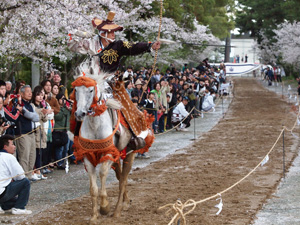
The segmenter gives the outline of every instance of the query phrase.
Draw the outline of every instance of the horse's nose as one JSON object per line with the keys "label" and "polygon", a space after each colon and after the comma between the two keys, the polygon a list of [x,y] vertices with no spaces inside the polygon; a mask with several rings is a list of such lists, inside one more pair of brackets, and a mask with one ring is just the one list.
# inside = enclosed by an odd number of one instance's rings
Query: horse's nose
{"label": "horse's nose", "polygon": [[82,119],[83,117],[87,115],[88,114],[84,111],[77,111],[74,113],[76,118],[78,119]]}

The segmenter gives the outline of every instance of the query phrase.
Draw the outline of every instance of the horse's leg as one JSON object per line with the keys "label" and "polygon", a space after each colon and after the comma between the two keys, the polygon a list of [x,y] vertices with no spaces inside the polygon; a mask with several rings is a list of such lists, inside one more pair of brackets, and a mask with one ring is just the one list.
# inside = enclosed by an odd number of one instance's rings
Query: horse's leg
{"label": "horse's leg", "polygon": [[117,179],[120,180],[121,174],[122,172],[120,164],[120,160],[116,161],[118,162],[113,163],[112,167],[114,168],[115,174]]}
{"label": "horse's leg", "polygon": [[109,160],[104,162],[100,165],[99,177],[100,176],[101,183],[101,187],[99,195],[100,197],[100,212],[102,215],[106,215],[109,213],[110,209],[110,204],[108,200],[107,201],[106,183],[107,176],[110,168],[113,162]]}
{"label": "horse's leg", "polygon": [[[125,148],[129,142],[132,136],[132,134],[130,130],[126,128],[122,125],[121,127],[120,125],[120,130],[121,136],[120,134],[119,140],[116,146],[119,150],[121,150]],[[124,210],[128,210],[130,201],[127,190],[126,185],[125,186],[124,194],[123,196]],[[116,176],[120,183],[120,178],[122,175],[122,170],[119,162],[119,164],[113,167],[117,168],[115,170]],[[129,170],[130,172],[130,169]]]}
{"label": "horse's leg", "polygon": [[[135,154],[131,153],[132,154],[127,155],[125,159],[124,158],[122,173],[119,182],[119,196],[115,211],[113,216],[115,217],[119,217],[121,215],[122,205],[123,207],[124,194],[126,191],[126,187],[127,183],[128,175],[132,167],[133,162],[134,160]],[[127,195],[128,194],[124,195],[127,196]]]}
{"label": "horse's leg", "polygon": [[[123,210],[128,210],[129,206],[130,200],[128,196],[127,189],[127,187],[125,187],[125,189],[123,197]],[[113,164],[112,167],[114,167],[114,170],[117,178],[119,181],[121,176],[122,170],[120,164],[120,160],[119,162]]]}
{"label": "horse's leg", "polygon": [[99,215],[98,210],[98,188],[96,180],[97,179],[96,172],[96,168],[91,164],[87,158],[84,158],[84,163],[89,176],[90,182],[90,193],[92,201],[92,217],[90,221],[91,224],[96,224]]}

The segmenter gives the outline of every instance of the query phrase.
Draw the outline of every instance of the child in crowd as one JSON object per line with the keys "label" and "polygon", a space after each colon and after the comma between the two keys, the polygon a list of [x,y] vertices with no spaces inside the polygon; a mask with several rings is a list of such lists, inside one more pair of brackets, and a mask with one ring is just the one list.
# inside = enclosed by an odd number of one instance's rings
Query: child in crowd
{"label": "child in crowd", "polygon": [[164,124],[165,126],[165,116],[166,108],[167,107],[163,106],[159,108],[158,113],[159,132],[162,133],[165,131]]}

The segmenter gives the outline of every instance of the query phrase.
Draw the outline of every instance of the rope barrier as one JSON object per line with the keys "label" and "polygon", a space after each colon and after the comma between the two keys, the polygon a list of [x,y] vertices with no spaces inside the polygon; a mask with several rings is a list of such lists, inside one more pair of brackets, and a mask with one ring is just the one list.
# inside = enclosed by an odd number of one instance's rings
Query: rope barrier
{"label": "rope barrier", "polygon": [[[72,154],[68,156],[58,160],[54,162],[52,162],[48,164],[38,168],[25,172],[21,174],[19,174],[15,176],[7,178],[0,180],[1,183],[1,181],[10,180],[19,176],[29,174],[36,171],[40,170],[49,166],[52,164],[54,164],[69,158],[73,156],[75,154]],[[36,128],[31,131],[16,138],[13,140],[15,141],[34,132],[38,130],[42,129],[40,125],[39,127]],[[68,127],[63,127],[59,128],[53,128],[53,130],[68,129],[70,128]]]}
{"label": "rope barrier", "polygon": [[177,128],[177,126],[178,128],[180,124],[181,126],[181,123],[187,119],[195,108],[196,107],[193,107],[187,116],[178,124],[171,129],[162,133],[157,134],[154,136],[159,136],[163,134],[165,134]]}
{"label": "rope barrier", "polygon": [[39,168],[28,171],[21,174],[19,174],[15,176],[7,178],[0,180],[0,182],[7,180],[10,180],[19,176],[28,174],[44,168],[50,166],[48,165],[54,164],[63,160],[67,159],[72,156],[74,155],[72,154],[70,155],[65,157],[61,159],[54,162],[52,162],[47,165],[43,166]]}
{"label": "rope barrier", "polygon": [[[138,107],[140,110],[146,110],[159,111],[159,110],[154,108],[150,108]],[[167,109],[168,110],[169,110],[176,107],[180,102],[177,102],[179,103],[175,103],[177,104]]]}
{"label": "rope barrier", "polygon": [[[207,112],[199,110],[195,108],[196,111],[202,113],[207,114],[208,113],[212,113],[211,110],[207,111]],[[220,101],[221,101],[221,98],[218,98],[218,100],[216,104],[215,103],[215,107],[218,106]],[[226,100],[230,97],[229,96],[230,95],[225,96],[225,100]]]}
{"label": "rope barrier", "polygon": [[[186,225],[186,221],[185,216],[193,212],[197,205],[202,203],[220,196],[220,195],[225,193],[232,189],[250,176],[262,163],[265,159],[274,149],[280,138],[285,130],[292,132],[295,128],[298,122],[299,117],[300,113],[300,106],[298,111],[297,118],[297,119],[291,129],[288,129],[285,125],[283,128],[280,133],[278,137],[271,148],[262,160],[246,175],[241,179],[226,189],[216,194],[206,198],[199,201],[196,201],[192,199],[187,200],[184,204],[179,199],[173,204],[168,204],[158,208],[161,210],[168,207],[172,207],[167,212],[167,213],[173,210],[174,210],[176,214],[173,217],[169,224],[170,225],[175,221],[179,220],[177,219],[182,219],[184,225]],[[56,161],[49,164],[36,169],[26,172],[25,173],[16,175],[16,176],[0,180],[0,182],[3,181],[10,179],[36,171],[46,167],[53,163],[56,163],[69,158],[70,157],[74,155],[72,154],[68,156]],[[17,138],[19,138],[28,135],[37,130],[41,128],[42,127],[39,127]],[[180,123],[174,127],[170,130],[166,132],[157,135],[161,135],[169,132],[172,130],[176,129],[180,124]],[[195,108],[194,106],[189,113],[182,121],[183,122],[192,112]],[[184,213],[183,210],[189,207],[193,207],[191,209]],[[58,129],[67,129],[65,128],[55,128]]]}
{"label": "rope barrier", "polygon": [[[181,123],[180,123],[174,127],[173,128],[169,130],[155,135],[155,136],[159,136],[167,133],[171,131],[172,131],[178,127]],[[211,113],[209,112],[203,112],[199,110],[196,109],[195,106],[194,106],[189,113],[188,116],[185,117],[182,121],[182,122],[191,114],[193,110],[203,113]],[[227,95],[226,98],[229,98],[229,95]],[[176,104],[176,105],[177,106],[179,103]],[[217,106],[217,102],[216,105],[214,106]]]}
{"label": "rope barrier", "polygon": [[[171,207],[166,213],[168,213],[173,210],[174,212],[175,210],[175,214],[171,220],[168,224],[169,225],[170,225],[174,222],[179,220],[178,219],[182,220],[184,225],[186,225],[186,221],[185,216],[189,214],[195,209],[197,205],[202,203],[220,196],[222,194],[227,192],[232,189],[243,181],[251,175],[262,163],[274,149],[276,145],[280,139],[282,135],[285,130],[291,132],[295,129],[297,122],[298,124],[298,120],[300,113],[300,106],[299,108],[296,121],[291,129],[288,129],[288,128],[284,126],[275,142],[271,148],[265,156],[248,174],[238,181],[226,189],[218,193],[206,198],[199,201],[196,201],[192,199],[187,200],[184,204],[179,200],[178,200],[173,204],[167,204],[159,208],[158,210],[161,210],[166,208]],[[188,207],[192,207],[193,208],[188,211],[189,212],[183,213],[184,209],[188,208]]]}

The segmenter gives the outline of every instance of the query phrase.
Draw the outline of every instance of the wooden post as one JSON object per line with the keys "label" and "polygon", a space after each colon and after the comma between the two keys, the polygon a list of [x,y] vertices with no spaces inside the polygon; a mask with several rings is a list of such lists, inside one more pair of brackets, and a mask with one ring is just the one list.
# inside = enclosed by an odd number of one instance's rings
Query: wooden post
{"label": "wooden post", "polygon": [[284,135],[284,130],[283,132],[283,177],[285,180],[285,150]]}

